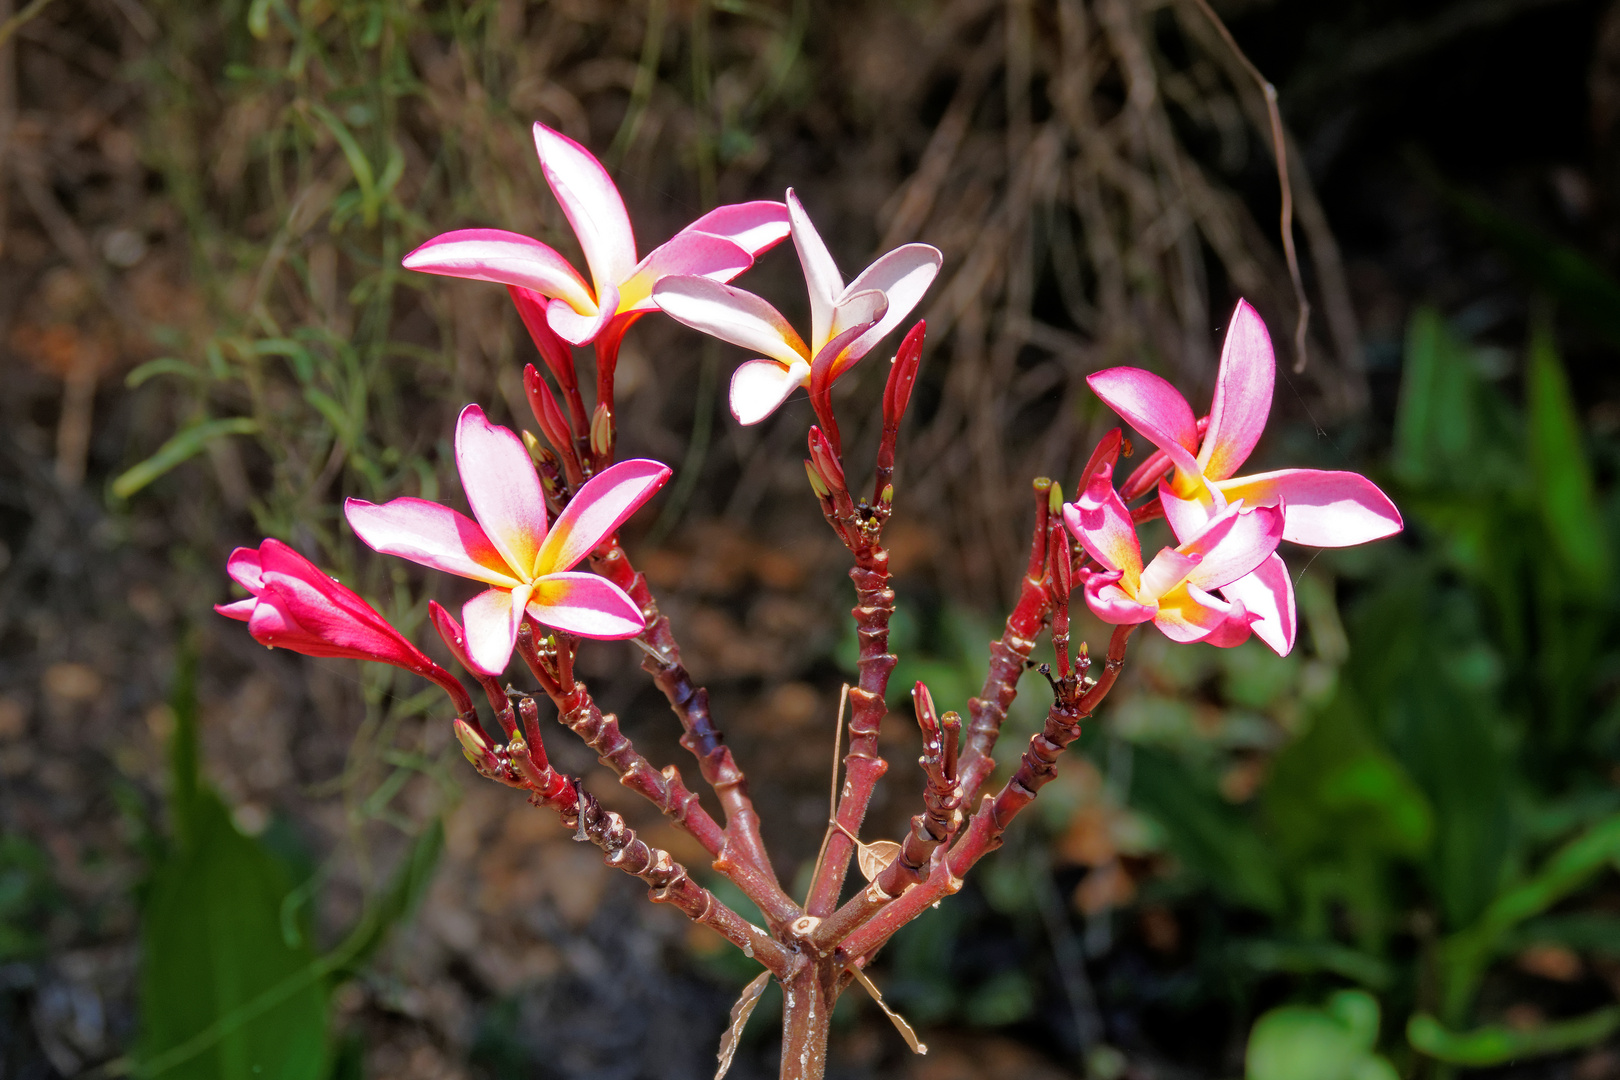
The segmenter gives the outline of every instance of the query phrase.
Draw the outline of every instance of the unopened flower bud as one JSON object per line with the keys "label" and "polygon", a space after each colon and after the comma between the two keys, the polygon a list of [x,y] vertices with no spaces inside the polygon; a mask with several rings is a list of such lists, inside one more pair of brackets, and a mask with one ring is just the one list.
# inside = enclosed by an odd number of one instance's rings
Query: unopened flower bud
{"label": "unopened flower bud", "polygon": [[462,747],[464,755],[470,763],[479,766],[484,764],[491,751],[483,736],[470,725],[458,718],[452,721],[455,735]]}
{"label": "unopened flower bud", "polygon": [[822,499],[830,498],[831,492],[825,481],[818,472],[813,462],[806,459],[804,463],[811,487],[817,496]]}
{"label": "unopened flower bud", "polygon": [[846,481],[841,462],[819,427],[813,425],[809,431],[808,440],[811,459],[827,487],[833,491],[846,491]]}
{"label": "unopened flower bud", "polygon": [[604,458],[612,452],[614,436],[613,416],[610,409],[603,403],[598,403],[593,413],[590,428],[590,447],[597,457]]}

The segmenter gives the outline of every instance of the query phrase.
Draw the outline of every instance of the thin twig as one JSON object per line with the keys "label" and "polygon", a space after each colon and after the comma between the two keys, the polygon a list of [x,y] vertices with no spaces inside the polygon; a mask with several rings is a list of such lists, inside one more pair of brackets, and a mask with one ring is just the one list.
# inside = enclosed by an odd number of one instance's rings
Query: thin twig
{"label": "thin twig", "polygon": [[1206,0],[1189,0],[1211,23],[1224,42],[1260,89],[1266,104],[1281,194],[1281,236],[1286,261],[1299,310],[1294,334],[1296,354],[1293,370],[1295,374],[1303,373],[1307,358],[1307,335],[1310,313],[1310,304],[1305,291],[1293,235],[1293,198],[1289,174],[1286,137],[1278,105],[1278,96],[1275,87],[1246,56],[1224,23]]}
{"label": "thin twig", "polygon": [[53,0],[34,0],[30,4],[4,22],[0,24],[0,48],[4,46],[24,25],[39,15]]}

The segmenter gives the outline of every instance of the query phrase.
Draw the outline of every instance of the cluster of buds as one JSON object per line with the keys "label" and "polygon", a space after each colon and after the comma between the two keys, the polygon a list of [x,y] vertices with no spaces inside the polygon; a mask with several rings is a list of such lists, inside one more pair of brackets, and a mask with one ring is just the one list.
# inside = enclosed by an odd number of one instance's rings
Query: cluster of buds
{"label": "cluster of buds", "polygon": [[[648,883],[653,901],[671,904],[718,933],[766,969],[734,1014],[744,1021],[767,977],[784,985],[782,1077],[807,1080],[822,1076],[833,1001],[852,983],[878,994],[865,969],[898,929],[952,892],[1054,774],[1060,756],[1116,682],[1133,628],[1147,621],[1177,641],[1233,645],[1253,634],[1285,653],[1295,637],[1291,582],[1275,551],[1281,539],[1324,546],[1364,542],[1400,529],[1399,515],[1374,485],[1355,474],[1292,470],[1236,478],[1269,412],[1274,363],[1263,324],[1245,303],[1232,319],[1210,416],[1200,420],[1170,386],[1148,372],[1122,367],[1092,375],[1091,387],[1158,449],[1120,491],[1112,482],[1124,435],[1113,430],[1098,445],[1070,504],[1052,480],[1034,482],[1034,531],[1018,601],[991,653],[983,689],[960,714],[939,711],[926,685],[911,688],[923,740],[921,808],[903,841],[867,843],[859,838],[876,783],[889,768],[878,752],[890,676],[889,626],[896,606],[882,533],[895,505],[896,443],[920,368],[926,326],[919,320],[901,341],[889,368],[870,497],[852,494],[831,387],[905,320],[940,271],[939,251],[913,243],[882,255],[847,286],[797,198],[726,206],[706,214],[640,261],[624,205],[605,169],[582,146],[537,123],[534,136],[545,176],[575,231],[590,271],[589,283],[548,245],[503,230],[464,230],[435,237],[405,258],[407,268],[506,284],[545,368],[528,365],[523,382],[541,438],[492,424],[476,404],[461,411],[454,454],[471,515],[422,499],[346,503],[347,522],[371,548],[483,584],[456,617],[431,602],[430,619],[448,653],[482,688],[501,738],[487,734],[462,683],[411,644],[366,603],[276,539],[232,554],[228,571],[252,596],[219,608],[269,647],[390,663],[431,679],[452,696],[455,738],[479,775],[524,791],[616,866]],[[805,900],[789,897],[766,851],[748,783],[683,662],[672,628],[618,540],[617,529],[667,481],[671,470],[654,460],[615,461],[613,386],[618,349],[631,323],[653,311],[764,356],[742,362],[731,381],[731,410],[741,423],[757,423],[804,387],[817,422],[808,429],[807,477],[828,523],[850,554],[859,652],[841,778]],[[659,768],[644,758],[574,672],[581,639],[628,639],[642,646],[643,663],[684,729],[682,739],[724,812],[717,821],[671,765]],[[751,924],[549,762],[541,732],[541,700],[621,778],[706,851],[711,866],[758,906],[766,926]],[[1040,633],[1050,628],[1054,662],[1044,666],[1054,701],[1011,778],[994,788],[992,751]],[[791,236],[809,286],[811,334],[802,338],[766,300],[727,284],[768,248]],[[1070,653],[1070,600],[1077,579],[1092,610],[1116,627],[1096,676],[1085,643]],[[1162,515],[1179,540],[1144,566],[1136,527]],[[571,347],[595,347],[595,401],[587,408]],[[538,689],[530,693],[501,686],[515,653]],[[852,862],[868,882],[846,897]]]}

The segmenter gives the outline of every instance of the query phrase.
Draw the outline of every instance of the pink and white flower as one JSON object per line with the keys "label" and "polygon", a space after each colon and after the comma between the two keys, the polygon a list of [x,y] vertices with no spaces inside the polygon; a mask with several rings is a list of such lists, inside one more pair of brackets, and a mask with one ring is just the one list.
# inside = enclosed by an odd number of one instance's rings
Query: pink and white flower
{"label": "pink and white flower", "polygon": [[640,261],[625,205],[605,167],[580,144],[538,122],[532,129],[543,172],[579,240],[592,279],[589,284],[554,248],[528,237],[501,229],[459,229],[437,236],[406,255],[402,264],[409,269],[530,289],[549,299],[545,310],[550,327],[573,345],[588,345],[613,323],[625,324],[656,308],[650,293],[660,278],[676,273],[727,282],[751,266],[755,257],[787,237],[787,211],[781,203],[761,201],[722,206],[702,216]]}
{"label": "pink and white flower", "polygon": [[775,308],[757,295],[702,277],[671,274],[653,287],[653,300],[666,314],[699,331],[764,355],[740,365],[732,378],[730,398],[733,415],[743,424],[756,424],[775,410],[797,386],[810,387],[813,366],[828,365],[828,385],[875,346],[911,312],[936,277],[943,262],[939,250],[927,244],[906,244],[879,257],[846,286],[829,252],[791,188],[785,193],[791,232],[808,284],[812,328],[808,345]]}
{"label": "pink and white flower", "polygon": [[[1181,394],[1163,378],[1138,368],[1120,367],[1097,372],[1087,379],[1094,392],[1127,422],[1160,449],[1132,477],[1127,490],[1142,490],[1168,472],[1159,485],[1159,498],[1177,539],[1188,540],[1236,501],[1249,506],[1280,506],[1284,513],[1282,540],[1317,547],[1351,546],[1393,535],[1403,528],[1401,516],[1389,498],[1373,483],[1355,472],[1289,468],[1244,476],[1234,476],[1258,442],[1270,411],[1276,366],[1269,335],[1258,313],[1246,301],[1239,301],[1225,337],[1210,414],[1201,422]],[[1291,651],[1297,629],[1292,583],[1280,556],[1273,554],[1251,573],[1220,587],[1227,601],[1240,602],[1257,618],[1253,632],[1281,655]]]}
{"label": "pink and white flower", "polygon": [[1065,526],[1103,570],[1081,570],[1088,605],[1099,618],[1114,625],[1150,622],[1177,643],[1203,641],[1226,648],[1245,641],[1259,616],[1247,609],[1241,600],[1223,600],[1212,592],[1248,575],[1273,555],[1283,532],[1284,509],[1276,506],[1249,506],[1235,499],[1176,548],[1165,547],[1145,566],[1131,515],[1110,479],[1122,439],[1118,428],[1108,434],[1091,459],[1079,499],[1062,507]]}
{"label": "pink and white flower", "polygon": [[472,702],[457,679],[421,652],[368,603],[283,542],[272,538],[262,541],[258,549],[238,548],[228,558],[227,570],[232,579],[252,594],[249,598],[214,607],[219,614],[248,623],[249,633],[261,644],[312,656],[362,659],[391,664],[433,680],[450,693],[460,713],[470,710]]}
{"label": "pink and white flower", "polygon": [[490,423],[477,405],[468,405],[461,414],[456,431],[456,463],[474,518],[420,498],[402,497],[380,505],[349,498],[344,511],[356,534],[373,549],[488,584],[490,588],[469,600],[462,611],[467,653],[477,671],[498,675],[508,664],[524,614],[542,623],[581,637],[611,639],[634,637],[644,629],[643,613],[629,596],[605,578],[571,569],[609,536],[669,478],[670,469],[657,461],[638,459],[620,462],[586,481],[549,529],[540,481],[524,444],[511,430]]}

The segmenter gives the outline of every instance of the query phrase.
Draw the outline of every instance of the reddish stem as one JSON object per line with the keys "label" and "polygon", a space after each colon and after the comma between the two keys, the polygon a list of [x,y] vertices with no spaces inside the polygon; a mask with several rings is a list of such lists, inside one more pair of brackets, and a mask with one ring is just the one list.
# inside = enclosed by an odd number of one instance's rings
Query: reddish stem
{"label": "reddish stem", "polygon": [[1117,626],[1111,637],[1103,672],[1096,680],[1069,679],[1058,684],[1058,698],[1049,711],[1044,731],[1034,736],[1014,776],[995,797],[986,796],[947,856],[936,861],[928,880],[912,888],[884,907],[841,942],[836,955],[845,966],[864,958],[935,902],[960,889],[963,877],[977,861],[1000,845],[1001,837],[1013,817],[1036,796],[1039,791],[1055,774],[1057,756],[1079,735],[1079,721],[1092,714],[1113,687],[1124,660],[1128,640],[1135,626]]}
{"label": "reddish stem", "polygon": [[1028,567],[1021,584],[1019,600],[1006,621],[1003,636],[991,644],[989,666],[980,695],[968,702],[969,726],[959,771],[965,800],[973,799],[994,768],[992,753],[1008,711],[1017,694],[1017,684],[1051,609],[1051,597],[1044,583],[1050,523],[1050,481],[1043,478],[1034,482],[1036,517]]}
{"label": "reddish stem", "polygon": [[619,777],[622,784],[652,802],[672,822],[699,841],[711,855],[719,856],[724,845],[724,832],[701,805],[696,794],[686,787],[674,765],[659,772],[638,751],[620,730],[616,716],[603,713],[590,696],[584,683],[569,679],[571,686],[565,690],[559,679],[556,656],[542,653],[535,645],[531,627],[526,623],[519,635],[518,650],[559,711],[559,721],[580,736]]}
{"label": "reddish stem", "polygon": [[856,546],[857,565],[849,571],[857,592],[857,603],[853,610],[859,644],[857,686],[850,691],[849,749],[844,762],[845,780],[834,821],[837,825],[816,868],[805,912],[819,918],[827,916],[837,905],[854,848],[876,784],[888,767],[877,751],[880,726],[886,711],[885,697],[889,678],[898,658],[888,651],[889,624],[894,610],[894,591],[889,587],[888,552],[878,545],[875,531],[861,533],[866,542]]}
{"label": "reddish stem", "polygon": [[636,571],[615,535],[591,555],[592,569],[625,591],[641,608],[647,627],[638,639],[644,650],[642,668],[650,673],[683,726],[682,744],[697,758],[702,776],[716,792],[726,817],[725,845],[715,866],[746,890],[774,927],[793,922],[802,912],[781,889],[764,848],[758,816],[749,793],[747,781],[709,713],[707,690],[696,686],[684,666],[667,617],[661,614],[643,575]]}

